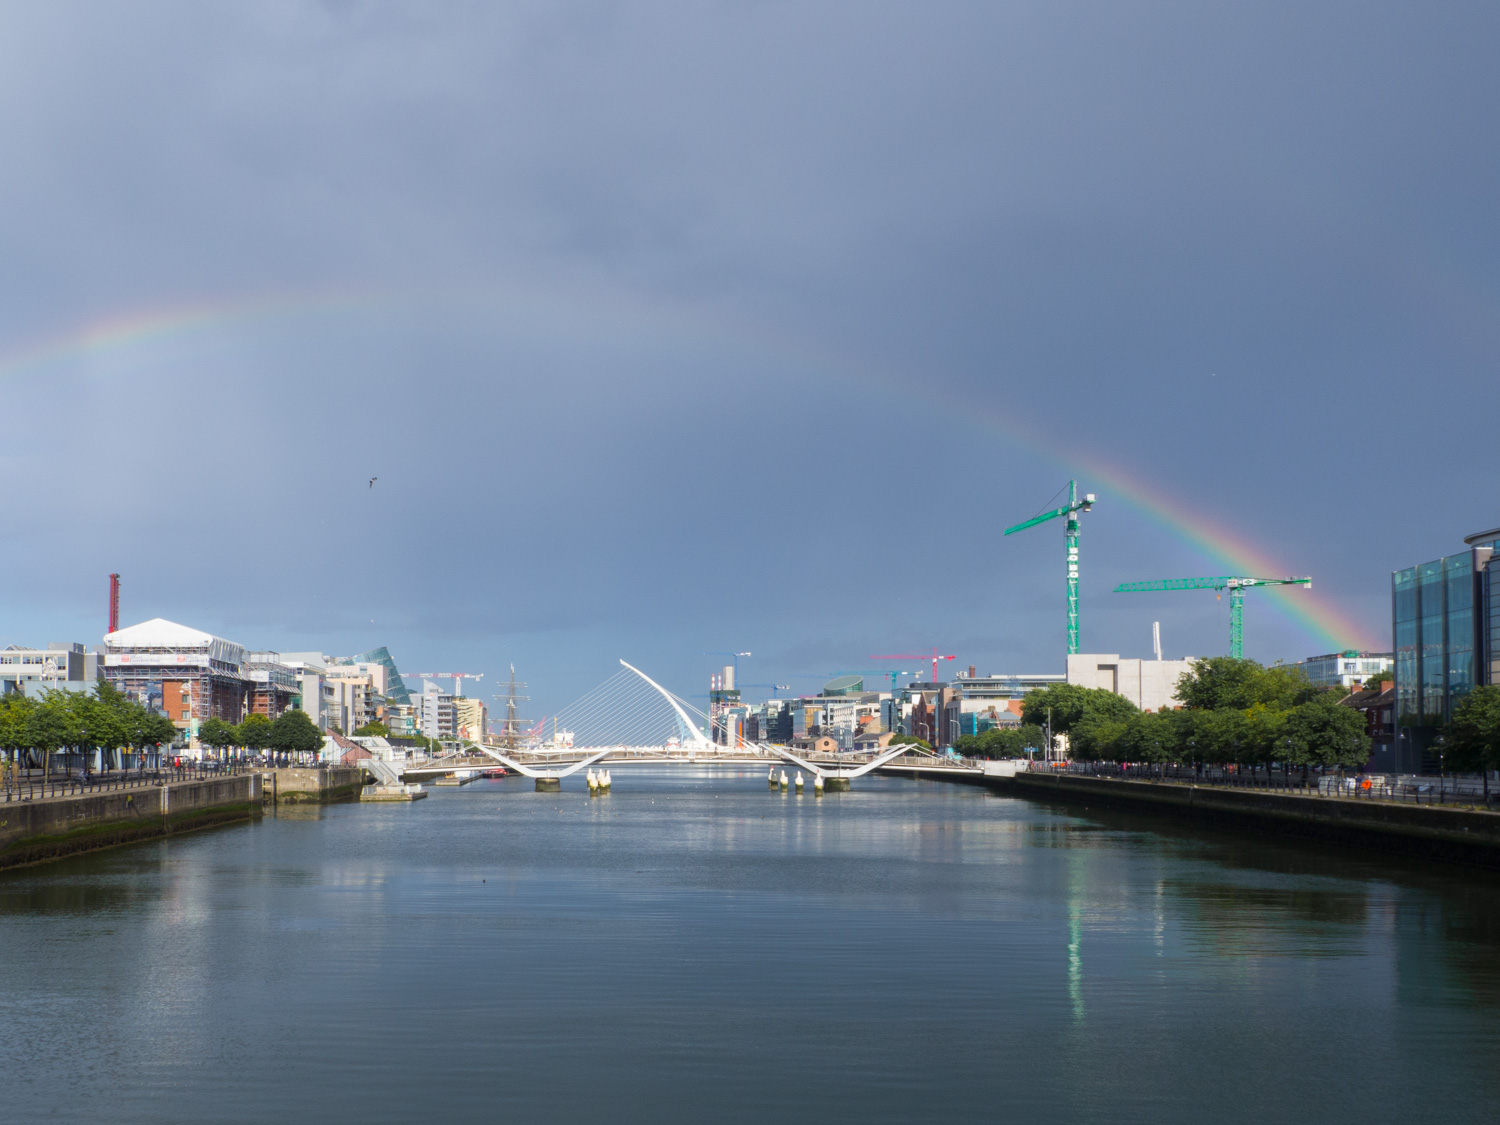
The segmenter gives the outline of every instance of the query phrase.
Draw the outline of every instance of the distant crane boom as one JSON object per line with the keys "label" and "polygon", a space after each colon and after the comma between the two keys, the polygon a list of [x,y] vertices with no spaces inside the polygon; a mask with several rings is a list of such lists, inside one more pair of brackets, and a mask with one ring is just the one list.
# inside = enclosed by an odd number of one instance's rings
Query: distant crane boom
{"label": "distant crane boom", "polygon": [[1095,500],[1095,494],[1085,494],[1080,501],[1076,480],[1069,480],[1069,499],[1066,505],[1038,515],[1005,530],[1004,536],[1027,529],[1055,518],[1065,517],[1067,625],[1068,655],[1076,654],[1079,650],[1079,620],[1078,597],[1079,567],[1079,513],[1089,511]]}
{"label": "distant crane boom", "polygon": [[1171,579],[1148,582],[1123,583],[1116,587],[1114,592],[1155,592],[1199,589],[1230,590],[1230,656],[1236,659],[1243,659],[1243,599],[1245,590],[1252,587],[1295,585],[1311,588],[1312,577],[1259,578],[1240,576],[1219,576],[1214,577]]}
{"label": "distant crane boom", "polygon": [[892,694],[895,694],[898,678],[904,675],[914,675],[918,673],[905,670],[883,669],[865,669],[863,670],[840,670],[831,674],[835,676],[846,675],[877,675],[890,678]]}
{"label": "distant crane boom", "polygon": [[884,661],[897,660],[930,660],[932,665],[932,682],[937,682],[937,669],[939,660],[953,661],[957,659],[956,655],[940,655],[935,646],[930,653],[878,654],[871,654],[870,659],[876,659]]}
{"label": "distant crane boom", "polygon": [[449,679],[454,681],[456,695],[462,695],[462,681],[467,678],[477,680],[484,678],[485,673],[454,673],[450,672],[436,673],[413,673],[402,673],[403,678],[427,679],[432,680]]}

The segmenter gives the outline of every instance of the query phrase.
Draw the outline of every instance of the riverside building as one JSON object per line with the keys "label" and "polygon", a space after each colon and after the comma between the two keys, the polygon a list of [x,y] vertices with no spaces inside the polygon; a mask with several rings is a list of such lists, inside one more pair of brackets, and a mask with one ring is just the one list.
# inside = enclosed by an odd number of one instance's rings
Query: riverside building
{"label": "riverside building", "polygon": [[1401,772],[1434,772],[1441,766],[1434,746],[1456,703],[1477,685],[1500,683],[1500,561],[1496,557],[1500,527],[1466,537],[1464,551],[1392,573],[1392,619],[1395,682],[1396,768]]}
{"label": "riverside building", "polygon": [[211,717],[237,724],[247,714],[254,682],[248,674],[244,646],[160,617],[107,634],[104,639],[104,678],[128,697],[168,716],[185,739],[195,740],[202,723]]}
{"label": "riverside building", "polygon": [[60,688],[78,690],[99,680],[102,666],[99,653],[86,651],[81,643],[50,643],[45,650],[12,645],[0,652],[0,694],[20,693],[36,695],[45,690]]}
{"label": "riverside building", "polygon": [[1312,683],[1322,686],[1340,686],[1352,690],[1356,684],[1361,684],[1373,675],[1392,671],[1394,664],[1393,653],[1386,653],[1346,650],[1342,652],[1310,657],[1291,666],[1302,669]]}

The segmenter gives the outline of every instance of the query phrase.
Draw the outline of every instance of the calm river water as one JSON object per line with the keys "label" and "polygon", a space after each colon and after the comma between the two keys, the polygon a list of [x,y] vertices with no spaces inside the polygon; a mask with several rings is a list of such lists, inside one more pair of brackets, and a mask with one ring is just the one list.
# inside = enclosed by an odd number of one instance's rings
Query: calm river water
{"label": "calm river water", "polygon": [[536,794],[528,781],[481,782],[407,806],[343,804],[0,875],[0,1120],[7,1122],[721,1122],[725,1121],[1320,1122],[1494,1121],[1500,1118],[1500,881],[1486,874],[1400,865],[1379,857],[1185,830],[1110,813],[1069,812],[956,785],[870,778],[825,799],[768,793],[762,769],[615,767],[613,794],[591,800],[576,777],[561,794]]}

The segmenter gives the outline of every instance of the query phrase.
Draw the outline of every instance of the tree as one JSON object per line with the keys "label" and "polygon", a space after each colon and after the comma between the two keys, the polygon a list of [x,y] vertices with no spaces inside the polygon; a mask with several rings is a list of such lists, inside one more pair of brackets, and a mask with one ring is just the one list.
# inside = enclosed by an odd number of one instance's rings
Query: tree
{"label": "tree", "polygon": [[[916,736],[904,734],[895,734],[887,746],[908,745],[927,750],[933,749],[931,743]],[[436,740],[429,740],[430,750],[435,752],[437,748]],[[423,737],[418,734],[418,738]]]}
{"label": "tree", "polygon": [[364,724],[353,732],[354,736],[361,737],[387,737],[389,733],[387,726],[379,721],[372,721]]}
{"label": "tree", "polygon": [[1364,765],[1369,759],[1370,740],[1366,732],[1366,719],[1360,711],[1340,704],[1330,694],[1313,698],[1287,711],[1284,720],[1289,759],[1295,764],[1356,768]]}
{"label": "tree", "polygon": [[953,749],[967,758],[1004,759],[1025,757],[1028,749],[1041,750],[1044,740],[1044,733],[1039,727],[1022,725],[1014,728],[996,728],[973,735],[960,736],[953,744]]}
{"label": "tree", "polygon": [[61,707],[55,705],[51,697],[54,693],[49,692],[32,711],[27,726],[26,737],[30,746],[41,753],[44,783],[50,771],[51,755],[63,746],[68,745],[73,733],[66,715]]}
{"label": "tree", "polygon": [[222,753],[230,746],[236,744],[239,739],[239,731],[237,727],[216,717],[212,717],[204,721],[199,730],[198,737],[200,742]]}
{"label": "tree", "polygon": [[147,747],[155,747],[159,753],[160,747],[175,742],[179,736],[179,731],[170,718],[159,712],[147,711],[142,724],[143,750]]}
{"label": "tree", "polygon": [[271,725],[269,746],[278,752],[292,754],[315,753],[322,749],[324,737],[306,713],[300,710],[288,710]]}
{"label": "tree", "polygon": [[19,765],[22,753],[32,747],[30,732],[31,718],[36,706],[34,701],[20,694],[11,694],[0,697],[0,749],[6,753],[12,774]]}
{"label": "tree", "polygon": [[1500,685],[1476,686],[1454,706],[1451,720],[1444,730],[1443,748],[1444,766],[1460,771],[1476,771],[1484,773],[1486,798],[1488,804],[1488,771],[1500,768]]}
{"label": "tree", "polygon": [[1122,720],[1138,713],[1138,709],[1124,697],[1106,689],[1085,688],[1065,683],[1031,691],[1025,696],[1022,706],[1022,722],[1039,728],[1045,726],[1050,712],[1052,734],[1068,733],[1081,723]]}
{"label": "tree", "polygon": [[270,741],[273,724],[271,719],[263,714],[250,714],[245,717],[239,725],[237,733],[238,743],[249,750],[258,751],[266,749],[271,745]]}

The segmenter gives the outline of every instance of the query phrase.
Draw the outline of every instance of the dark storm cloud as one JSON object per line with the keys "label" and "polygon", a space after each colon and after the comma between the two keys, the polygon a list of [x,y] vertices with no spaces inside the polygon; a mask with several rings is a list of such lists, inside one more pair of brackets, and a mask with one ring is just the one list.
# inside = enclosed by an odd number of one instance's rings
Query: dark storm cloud
{"label": "dark storm cloud", "polygon": [[[1453,550],[1465,532],[1495,522],[1492,432],[1496,406],[1496,12],[1488,5],[302,4],[10,5],[0,9],[0,341],[8,348],[103,317],[247,294],[346,290],[377,295],[349,312],[253,321],[0,376],[4,471],[19,481],[0,542],[16,563],[1,603],[4,640],[93,639],[103,573],[125,570],[136,609],[221,629],[254,644],[358,649],[385,642],[420,660],[526,661],[560,678],[580,663],[642,649],[675,676],[698,675],[701,648],[736,648],[839,663],[950,637],[980,666],[1054,670],[1061,650],[1060,535],[1001,542],[997,529],[1034,511],[1067,473],[944,402],[986,401],[1057,447],[1097,451],[1256,542],[1382,634],[1388,569]],[[1221,568],[1114,499],[1106,480],[1085,541],[1085,644],[1139,653],[1157,616],[1180,651],[1218,651],[1223,627],[1209,602],[1116,605],[1114,582]],[[1297,658],[1320,641],[1257,606],[1249,631],[1252,656]]]}

